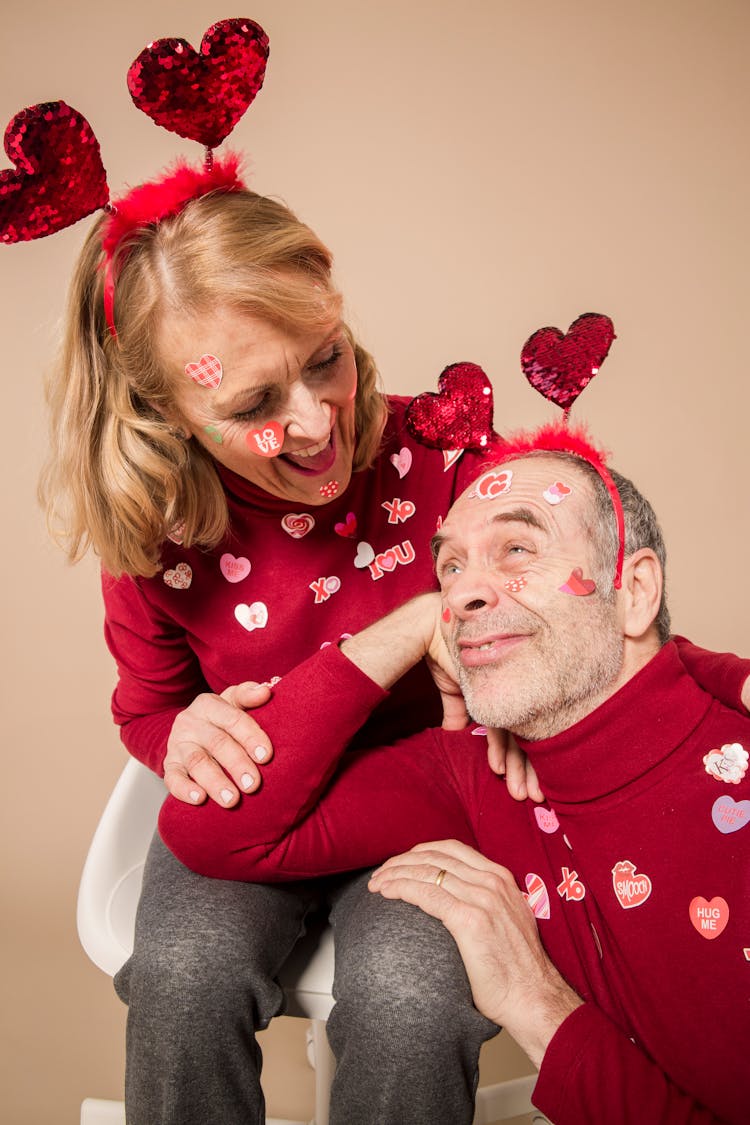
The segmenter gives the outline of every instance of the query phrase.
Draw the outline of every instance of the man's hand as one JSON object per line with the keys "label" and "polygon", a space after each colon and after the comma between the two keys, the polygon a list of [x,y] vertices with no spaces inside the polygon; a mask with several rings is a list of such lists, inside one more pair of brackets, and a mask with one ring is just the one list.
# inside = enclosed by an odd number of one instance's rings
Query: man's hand
{"label": "man's hand", "polygon": [[274,753],[271,742],[258,724],[244,710],[262,705],[270,696],[270,687],[249,681],[228,687],[221,695],[206,693],[197,697],[192,704],[176,717],[169,737],[164,764],[164,779],[169,792],[179,800],[192,804],[202,803],[208,796],[223,807],[230,807],[238,802],[239,792],[247,793],[258,788],[261,778],[256,762],[268,762]]}
{"label": "man's hand", "polygon": [[518,746],[513,736],[510,732],[497,728],[487,728],[488,748],[488,763],[493,772],[506,778],[506,785],[509,793],[514,799],[522,801],[528,798],[538,803],[544,800],[544,795],[540,787],[536,773],[526,754]]}
{"label": "man's hand", "polygon": [[476,1008],[495,1023],[505,1027],[537,1066],[541,1064],[546,1048],[559,1025],[583,1002],[561,977],[542,948],[534,916],[509,871],[456,840],[417,845],[413,850],[390,859],[371,876],[369,889],[388,898],[410,902],[444,923],[458,945],[468,975]]}

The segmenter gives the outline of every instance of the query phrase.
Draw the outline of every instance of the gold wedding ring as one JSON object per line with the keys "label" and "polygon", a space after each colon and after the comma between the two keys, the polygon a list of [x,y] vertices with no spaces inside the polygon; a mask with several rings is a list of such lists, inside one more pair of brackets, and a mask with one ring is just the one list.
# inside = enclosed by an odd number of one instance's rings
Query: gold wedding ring
{"label": "gold wedding ring", "polygon": [[442,883],[447,873],[446,869],[440,869],[437,874],[435,880],[435,884],[439,887]]}

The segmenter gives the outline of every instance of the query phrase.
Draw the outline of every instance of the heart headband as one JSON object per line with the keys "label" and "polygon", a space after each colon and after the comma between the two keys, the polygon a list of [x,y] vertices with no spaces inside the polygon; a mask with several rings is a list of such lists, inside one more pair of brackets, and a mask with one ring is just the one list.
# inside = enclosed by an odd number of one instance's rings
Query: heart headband
{"label": "heart headband", "polygon": [[619,493],[606,466],[606,454],[591,443],[583,428],[571,429],[568,423],[572,405],[598,371],[616,337],[611,319],[603,314],[586,313],[576,319],[565,334],[553,326],[540,329],[528,338],[521,351],[521,367],[529,383],[547,399],[563,409],[563,420],[504,439],[493,430],[493,389],[485,373],[478,366],[468,363],[455,364],[445,369],[439,379],[437,394],[427,392],[410,401],[406,411],[406,426],[414,438],[427,446],[444,450],[471,449],[490,452],[497,464],[536,450],[568,453],[587,461],[601,478],[612,501],[617,526],[618,546],[614,583],[616,589],[621,588],[625,537],[623,509]]}
{"label": "heart headband", "polygon": [[177,214],[191,200],[211,192],[244,190],[236,156],[215,163],[212,152],[230,133],[262,87],[269,50],[268,37],[255,21],[237,18],[218,21],[205,32],[198,52],[183,39],[161,39],[147,46],[131,64],[126,78],[133,102],[158,125],[205,146],[204,167],[192,168],[183,160],[154,181],[137,187],[112,202],[98,141],[84,116],[61,100],[24,108],[10,122],[5,132],[4,148],[16,170],[0,170],[0,239],[8,244],[39,238],[59,231],[103,207],[111,213],[101,232],[105,257],[105,315],[111,335],[116,336],[114,317],[114,256],[127,234]]}

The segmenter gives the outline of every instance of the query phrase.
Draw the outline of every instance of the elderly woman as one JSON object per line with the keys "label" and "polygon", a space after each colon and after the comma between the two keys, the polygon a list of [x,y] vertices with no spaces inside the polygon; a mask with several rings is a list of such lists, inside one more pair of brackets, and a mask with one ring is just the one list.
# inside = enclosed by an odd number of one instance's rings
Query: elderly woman
{"label": "elderly woman", "polygon": [[[91,547],[102,560],[106,639],[119,669],[112,709],[128,751],[163,776],[172,795],[186,802],[216,801],[228,810],[261,784],[257,763],[268,762],[274,748],[245,710],[265,700],[274,681],[323,645],[355,632],[434,583],[428,540],[462,486],[471,454],[458,461],[413,442],[403,428],[404,401],[377,390],[375,363],[347,329],[331,276],[331,254],[315,235],[281,204],[243,189],[226,163],[213,173],[232,182],[232,190],[202,190],[176,214],[131,230],[118,241],[111,216],[97,221],[84,246],[72,286],[62,357],[49,389],[54,449],[41,486],[55,527],[63,529],[72,558]],[[276,977],[315,903],[328,896],[336,940],[336,1007],[327,1025],[338,1064],[330,1119],[338,1125],[470,1122],[480,1044],[498,1030],[475,1010],[456,946],[440,925],[412,908],[368,895],[365,875],[338,882],[264,886],[205,879],[185,869],[156,838],[146,868],[133,955],[116,978],[117,992],[129,1006],[126,1099],[130,1125],[243,1125],[265,1119],[256,1032],[284,1009]],[[400,684],[364,729],[351,735],[355,746],[381,743],[440,721],[440,698],[424,666]],[[331,719],[336,721],[336,684],[331,684]]]}

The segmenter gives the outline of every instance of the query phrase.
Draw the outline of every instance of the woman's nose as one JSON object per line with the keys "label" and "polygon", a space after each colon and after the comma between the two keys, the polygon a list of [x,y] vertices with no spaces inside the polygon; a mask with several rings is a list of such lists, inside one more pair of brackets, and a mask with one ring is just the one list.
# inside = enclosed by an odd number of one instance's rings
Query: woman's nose
{"label": "woman's nose", "polygon": [[315,391],[299,382],[291,390],[288,402],[288,418],[285,429],[288,435],[295,438],[303,438],[315,443],[327,439],[331,429],[333,419],[332,406],[319,398]]}

